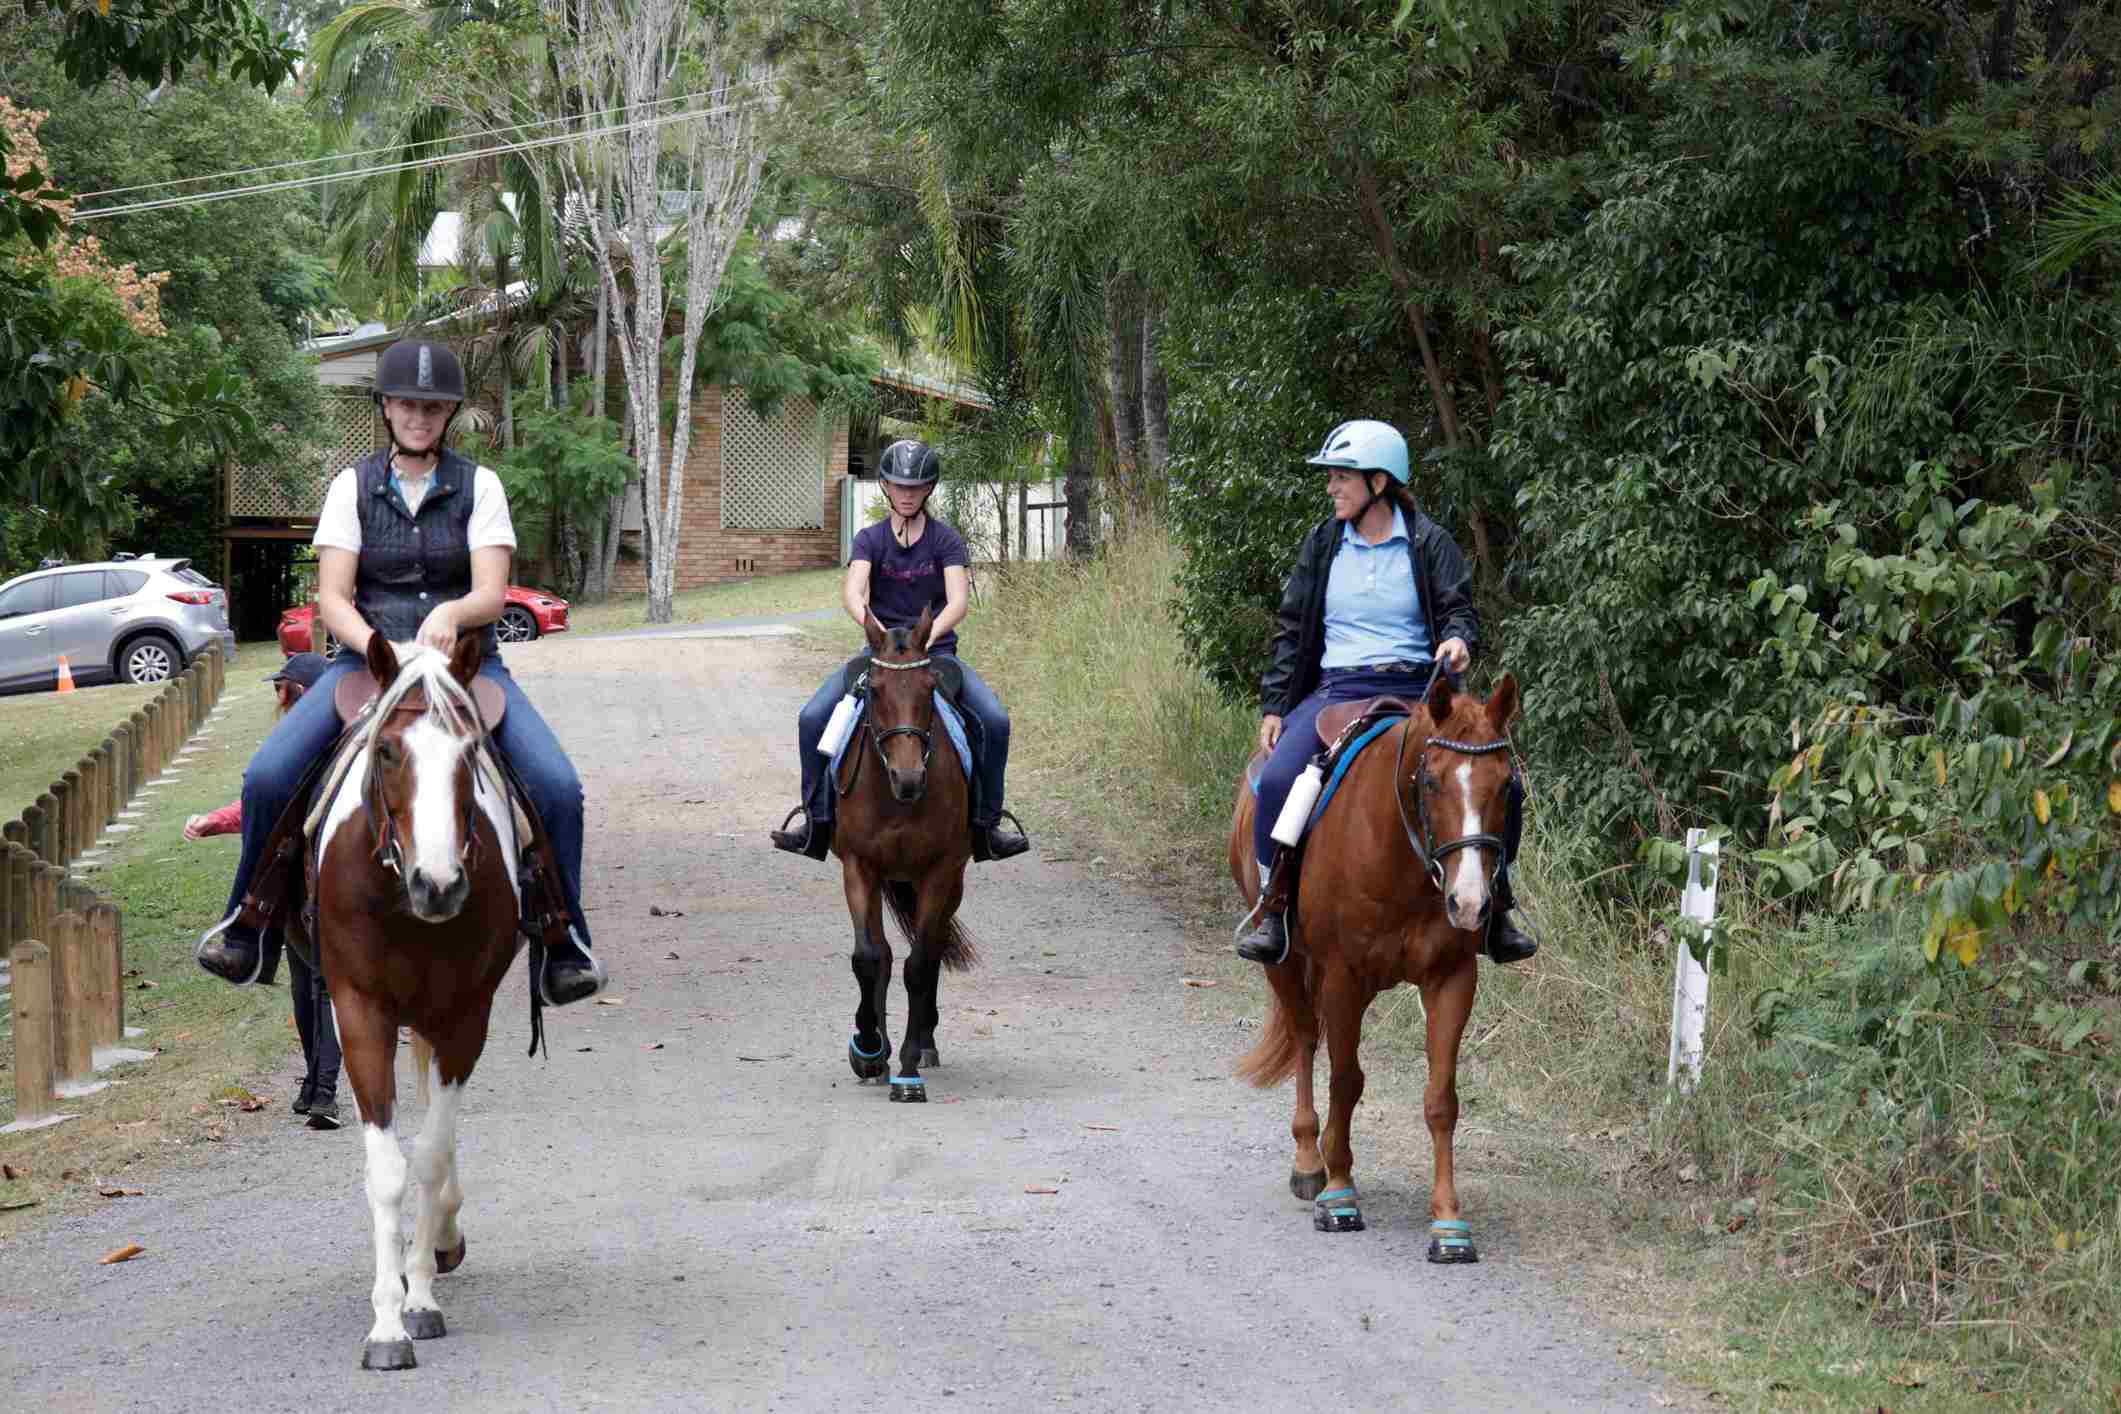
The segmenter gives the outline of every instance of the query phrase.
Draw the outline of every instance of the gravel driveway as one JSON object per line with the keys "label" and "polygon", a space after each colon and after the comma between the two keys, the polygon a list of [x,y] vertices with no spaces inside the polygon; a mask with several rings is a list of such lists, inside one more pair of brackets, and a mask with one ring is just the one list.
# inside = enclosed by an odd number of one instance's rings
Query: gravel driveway
{"label": "gravel driveway", "polygon": [[[1506,1225],[1482,1229],[1483,1264],[1456,1269],[1425,1264],[1427,1172],[1367,1172],[1367,1234],[1320,1236],[1286,1188],[1288,1090],[1259,1094],[1227,1078],[1249,1035],[1185,1018],[1180,928],[1152,900],[1038,855],[974,870],[964,914],[986,957],[973,974],[945,976],[929,1106],[890,1106],[881,1087],[856,1085],[843,1057],[855,996],[838,869],[773,852],[763,838],[794,796],[794,713],[813,685],[802,651],[778,639],[557,639],[510,650],[512,665],[575,755],[590,794],[589,914],[622,1004],[549,1012],[551,1059],[526,1060],[521,973],[509,982],[460,1126],[469,1260],[438,1286],[450,1335],[419,1347],[420,1369],[386,1376],[358,1371],[372,1271],[358,1136],[282,1127],[218,1147],[210,1162],[161,1175],[148,1196],[9,1243],[0,1288],[0,1384],[8,1410],[670,1409],[919,1410],[1626,1410],[1669,1407],[1660,1382],[1613,1357],[1613,1340],[1564,1305],[1522,1262]],[[104,1268],[93,1257],[130,1239],[147,1255]],[[892,1036],[906,1013],[894,983]]]}

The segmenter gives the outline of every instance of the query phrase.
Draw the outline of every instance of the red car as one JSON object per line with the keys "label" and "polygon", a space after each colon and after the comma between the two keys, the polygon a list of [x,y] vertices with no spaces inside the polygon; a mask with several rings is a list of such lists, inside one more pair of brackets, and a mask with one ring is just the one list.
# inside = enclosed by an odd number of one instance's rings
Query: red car
{"label": "red car", "polygon": [[[499,640],[504,644],[528,642],[551,633],[568,630],[569,603],[563,600],[536,590],[510,585],[505,592],[505,607],[495,626]],[[276,632],[284,655],[289,656],[312,650],[313,605],[303,604],[284,611]],[[339,644],[328,636],[321,650],[327,657],[335,655]]]}

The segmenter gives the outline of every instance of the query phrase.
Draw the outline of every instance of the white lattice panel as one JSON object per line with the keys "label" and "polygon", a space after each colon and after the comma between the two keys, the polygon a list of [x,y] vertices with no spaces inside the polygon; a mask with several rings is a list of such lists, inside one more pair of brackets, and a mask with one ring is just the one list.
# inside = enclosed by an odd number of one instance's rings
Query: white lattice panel
{"label": "white lattice panel", "polygon": [[761,420],[737,388],[725,389],[720,433],[721,523],[724,528],[762,530],[815,529],[824,525],[824,478],[831,444],[828,421],[809,400],[788,397],[771,417]]}
{"label": "white lattice panel", "polygon": [[320,400],[327,446],[316,460],[299,466],[235,467],[230,479],[228,512],[231,516],[280,519],[317,517],[331,478],[379,446],[381,428],[371,399],[367,394],[349,395],[326,391]]}

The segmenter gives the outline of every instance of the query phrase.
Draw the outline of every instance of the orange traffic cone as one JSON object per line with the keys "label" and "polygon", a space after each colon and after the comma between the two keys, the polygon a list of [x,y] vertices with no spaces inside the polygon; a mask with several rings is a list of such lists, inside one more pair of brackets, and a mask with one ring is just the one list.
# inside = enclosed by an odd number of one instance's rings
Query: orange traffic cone
{"label": "orange traffic cone", "polygon": [[59,658],[56,689],[60,694],[75,691],[76,687],[66,655],[62,654]]}

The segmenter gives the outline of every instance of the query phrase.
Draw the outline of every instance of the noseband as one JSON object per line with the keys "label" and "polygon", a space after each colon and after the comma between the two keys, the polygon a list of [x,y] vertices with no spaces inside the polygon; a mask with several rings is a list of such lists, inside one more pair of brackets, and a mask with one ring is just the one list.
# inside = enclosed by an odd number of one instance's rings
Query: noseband
{"label": "noseband", "polygon": [[1484,744],[1469,744],[1442,737],[1427,737],[1411,779],[1415,796],[1419,831],[1408,817],[1404,795],[1395,787],[1404,770],[1404,750],[1408,733],[1401,732],[1394,794],[1408,842],[1439,894],[1444,891],[1443,860],[1452,853],[1465,849],[1494,849],[1496,862],[1487,869],[1491,883],[1505,847],[1502,835],[1489,832],[1462,835],[1439,844],[1435,843],[1427,789],[1427,758],[1431,747],[1467,756],[1484,756],[1511,750],[1508,738]]}

